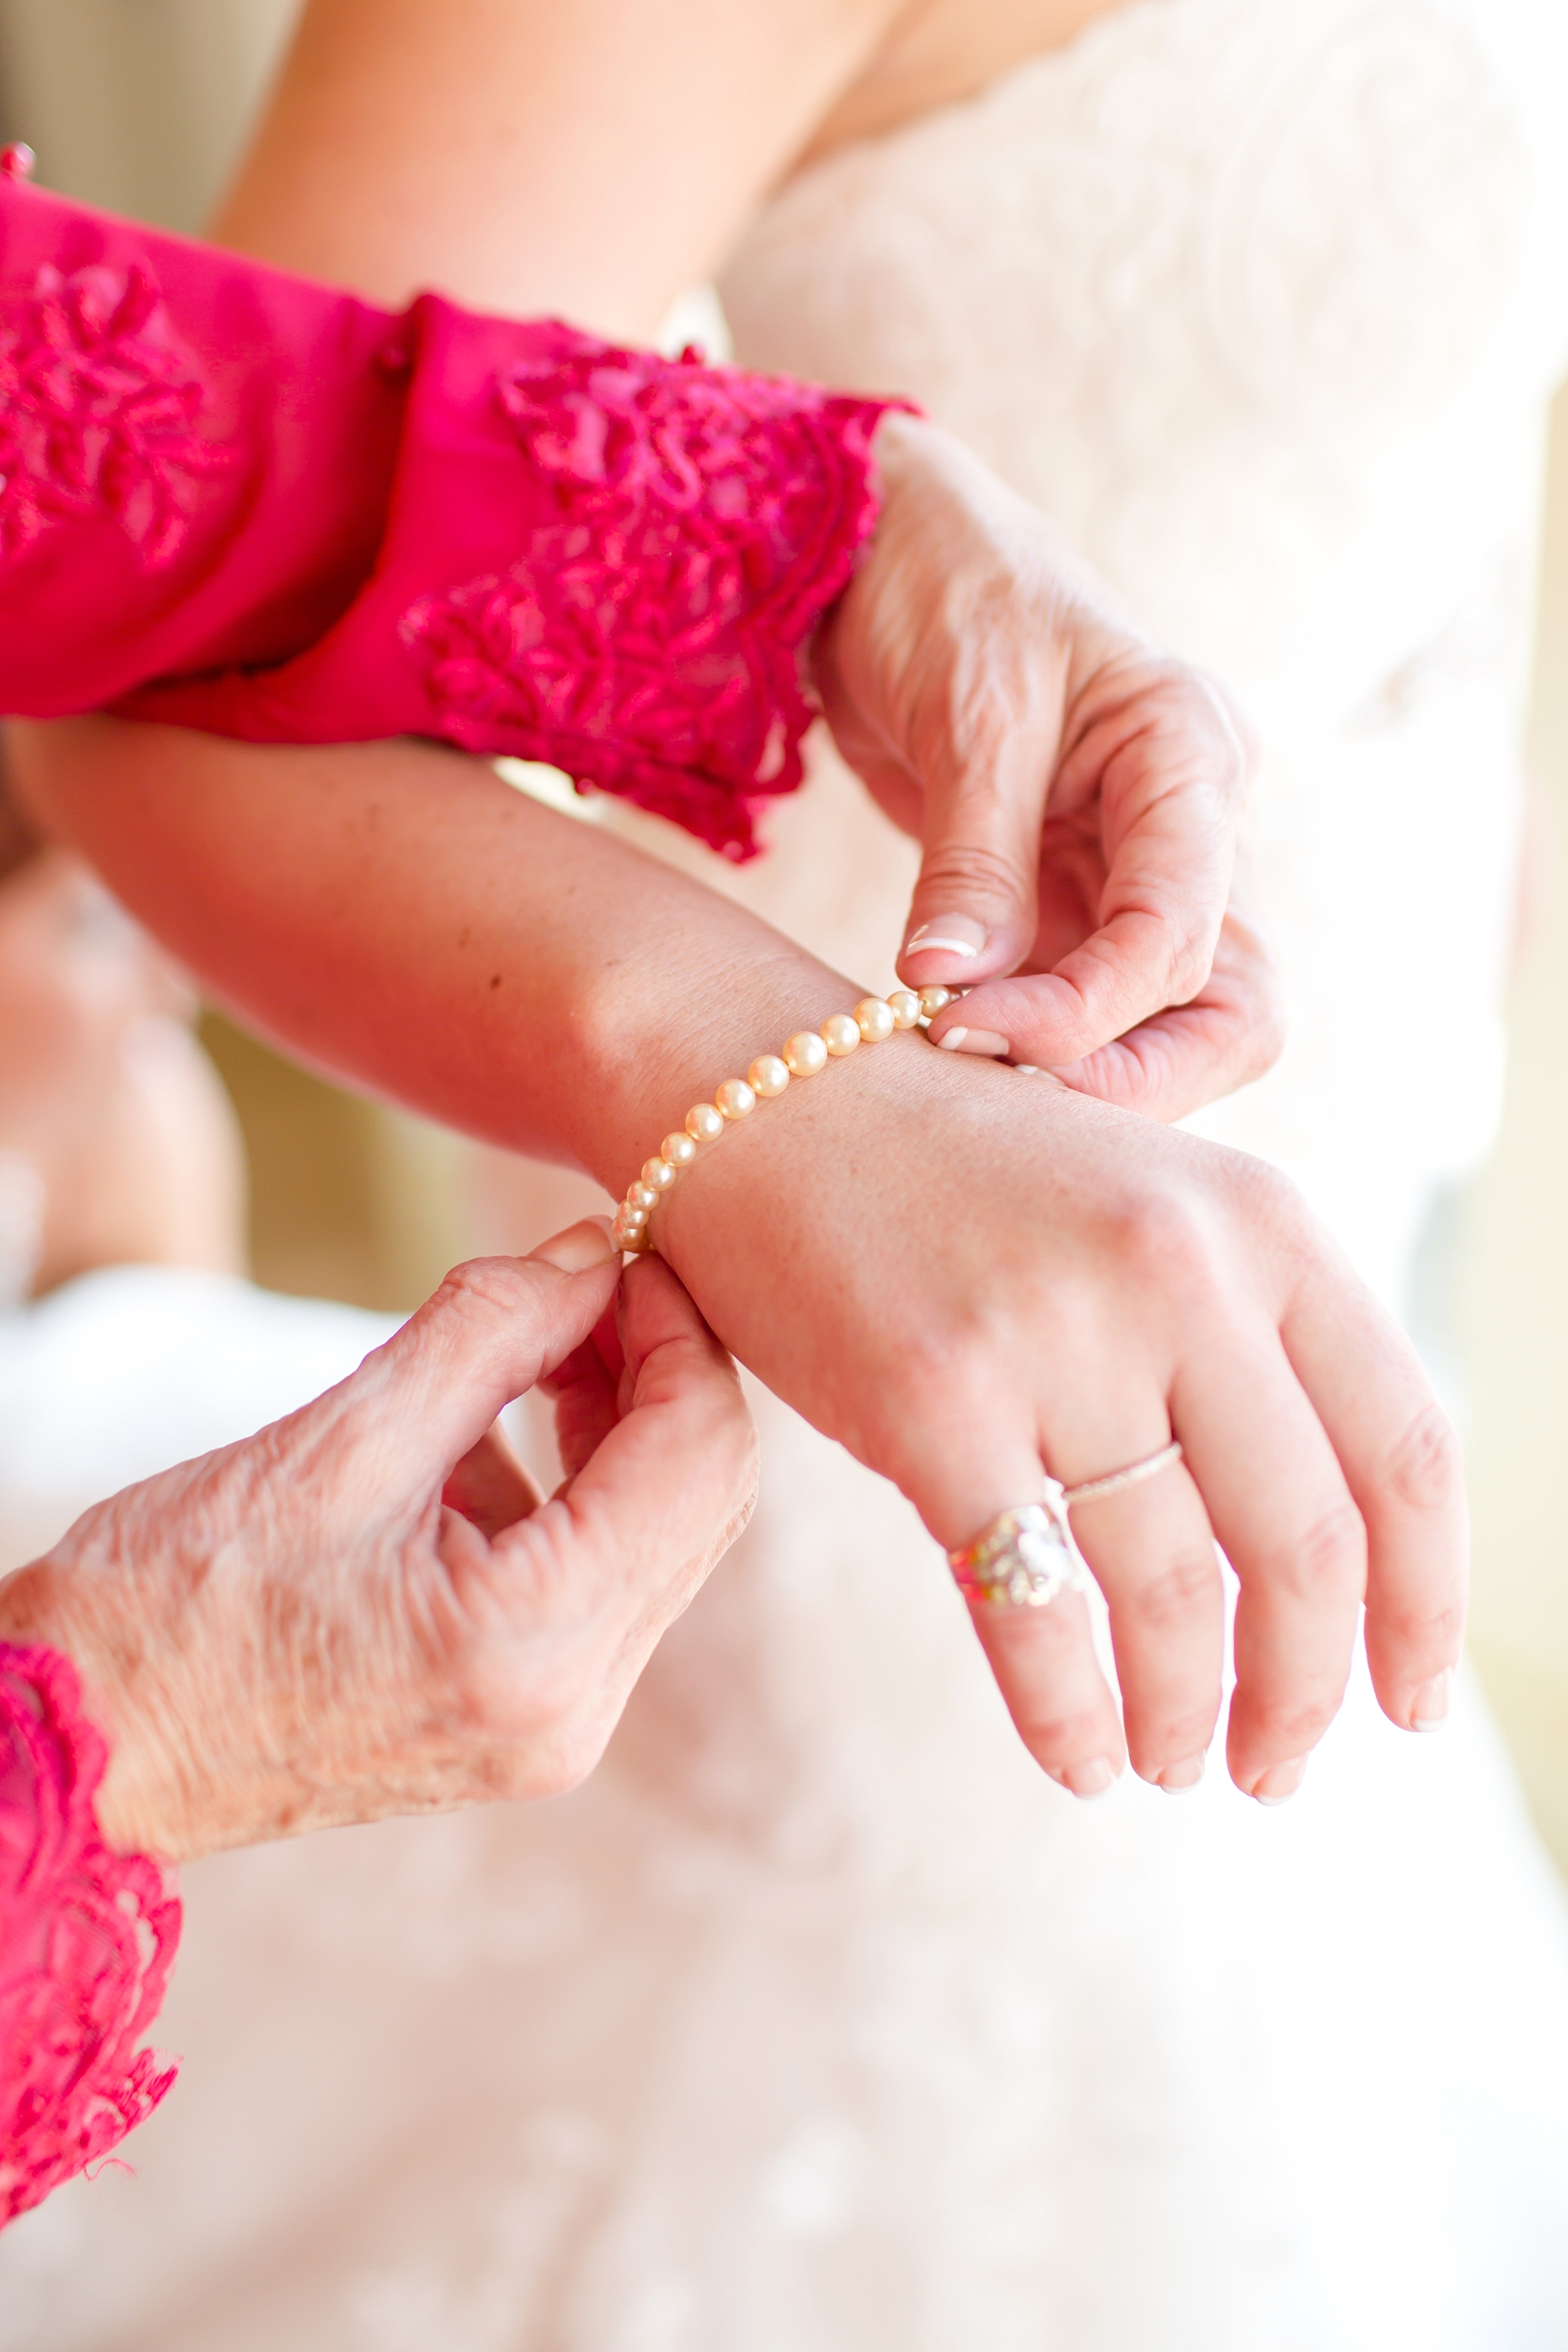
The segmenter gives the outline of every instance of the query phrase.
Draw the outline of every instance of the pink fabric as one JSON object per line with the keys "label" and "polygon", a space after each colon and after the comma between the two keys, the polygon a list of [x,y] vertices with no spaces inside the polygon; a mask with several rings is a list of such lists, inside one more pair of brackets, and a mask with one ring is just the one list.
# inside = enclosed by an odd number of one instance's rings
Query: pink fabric
{"label": "pink fabric", "polygon": [[53,717],[104,706],[155,677],[287,660],[346,609],[375,562],[406,404],[401,382],[376,364],[389,331],[384,312],[0,179],[0,709],[14,715]]}
{"label": "pink fabric", "polygon": [[752,854],[752,805],[800,782],[800,740],[813,715],[800,659],[813,626],[847,582],[875,516],[869,443],[886,404],[609,346],[558,323],[480,318],[426,294],[399,319],[310,284],[0,181],[0,709],[39,717],[102,706],[254,740],[321,742],[420,733],[478,753],[536,759],[670,816],[734,858]]}
{"label": "pink fabric", "polygon": [[60,2183],[110,2151],[162,2099],[174,2079],[175,2067],[135,2045],[162,2004],[179,1936],[181,1913],[171,1874],[146,1855],[113,1853],[100,1835],[92,1801],[106,1762],[104,1742],[81,1712],[79,1679],[68,1659],[50,1649],[0,1643],[0,2225],[38,2202]]}

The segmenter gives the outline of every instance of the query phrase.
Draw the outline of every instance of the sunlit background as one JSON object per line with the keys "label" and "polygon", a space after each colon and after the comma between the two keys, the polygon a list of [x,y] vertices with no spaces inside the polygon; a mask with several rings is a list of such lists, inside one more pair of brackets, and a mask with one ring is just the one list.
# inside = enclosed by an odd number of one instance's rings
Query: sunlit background
{"label": "sunlit background", "polygon": [[[1530,745],[1542,803],[1524,882],[1506,1118],[1500,1150],[1480,1181],[1448,1205],[1430,1235],[1420,1333],[1465,1421],[1477,1525],[1472,1648],[1548,1842],[1568,1869],[1568,394],[1559,400],[1543,536],[1541,624]],[[197,227],[222,181],[295,11],[294,0],[0,0],[0,129],[37,148],[43,180],[79,197],[173,226]],[[204,1033],[237,1102],[251,1158],[253,1265],[261,1283],[393,1309],[413,1306],[467,1244],[458,1150],[447,1137],[310,1080],[215,1017]]]}

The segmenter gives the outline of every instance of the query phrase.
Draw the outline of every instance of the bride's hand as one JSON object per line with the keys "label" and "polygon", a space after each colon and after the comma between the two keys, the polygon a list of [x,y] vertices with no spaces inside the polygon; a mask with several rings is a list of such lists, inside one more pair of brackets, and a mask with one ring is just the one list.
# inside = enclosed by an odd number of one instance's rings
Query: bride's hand
{"label": "bride's hand", "polygon": [[1221,1703],[1223,1609],[1215,1537],[1240,1578],[1227,1755],[1237,1785],[1266,1801],[1289,1794],[1342,1696],[1363,1596],[1368,1655],[1381,1705],[1396,1725],[1429,1728],[1444,1715],[1465,1612],[1465,1510],[1455,1442],[1409,1345],[1322,1235],[1291,1187],[1266,1166],[1014,1070],[939,1055],[904,1035],[790,1087],[700,1158],[655,1211],[655,1234],[726,1343],[810,1420],[900,1486],[945,1547],[970,1542],[1001,1510],[1039,1498],[1042,1464],[1068,1486],[1142,1461],[1179,1436],[1185,1463],[1074,1513],[1075,1531],[1108,1601],[1126,1729],[1096,1664],[1084,1600],[1066,1591],[1044,1611],[975,1603],[973,1620],[1022,1738],[1047,1771],[1082,1795],[1109,1785],[1129,1751],[1140,1775],[1174,1790],[1197,1780]]}
{"label": "bride's hand", "polygon": [[893,415],[879,430],[884,503],[873,547],[816,646],[816,677],[837,745],[889,814],[925,846],[899,971],[910,986],[942,982],[974,992],[932,1025],[938,1040],[965,1032],[963,1047],[1053,1069],[1073,1088],[1173,1119],[1262,1073],[1280,1048],[1279,996],[1268,943],[1237,849],[1246,815],[1250,761],[1244,729],[1217,685],[1151,645],[1047,522],[947,436],[919,421]]}
{"label": "bride's hand", "polygon": [[[89,1513],[46,1559],[0,1583],[0,1639],[50,1644],[71,1655],[110,1752],[96,1810],[110,1843],[173,1859],[320,1826],[566,1789],[591,1769],[661,1631],[683,1609],[749,1513],[755,1480],[755,1440],[732,1369],[666,1267],[648,1264],[627,1270],[618,1336],[606,1317],[617,1275],[602,1224],[586,1223],[521,1260],[489,1260],[457,1269],[434,1298],[344,1383],[259,1435],[131,1488]],[[506,1403],[540,1380],[554,1395],[567,1484],[545,1504],[490,1426]]]}

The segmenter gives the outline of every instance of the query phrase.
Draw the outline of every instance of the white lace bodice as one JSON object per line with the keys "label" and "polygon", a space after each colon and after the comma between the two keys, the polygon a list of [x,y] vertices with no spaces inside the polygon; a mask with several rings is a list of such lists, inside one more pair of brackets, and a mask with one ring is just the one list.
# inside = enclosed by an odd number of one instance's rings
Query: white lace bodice
{"label": "white lace bodice", "polygon": [[[1515,841],[1516,738],[1525,663],[1544,404],[1568,345],[1568,189],[1560,125],[1568,104],[1568,11],[1546,0],[1141,0],[1096,21],[1068,49],[1022,65],[980,98],[834,155],[798,176],[760,220],[722,287],[740,358],[850,385],[909,390],[1058,520],[1152,627],[1233,684],[1263,733],[1265,848],[1292,991],[1293,1045],[1277,1076],[1205,1123],[1291,1166],[1389,1288],[1420,1192],[1472,1159],[1489,1136],[1501,1058],[1497,1020]],[[1341,1147],[1370,1123],[1405,1169],[1405,1205],[1376,1224]],[[1394,1060],[1346,1054],[1372,1034],[1400,1041]]]}
{"label": "white lace bodice", "polygon": [[[912,391],[1028,495],[1047,506],[1154,624],[1200,658],[1265,685],[1321,664],[1331,705],[1348,719],[1474,598],[1472,519],[1495,532],[1494,488],[1531,456],[1489,428],[1554,380],[1568,324],[1568,227],[1548,124],[1531,121],[1544,59],[1506,37],[1523,22],[1556,43],[1560,9],[1462,0],[1141,0],[1100,20],[1066,52],[1030,61],[982,98],[829,159],[797,179],[760,223],[723,287],[739,352],[751,362]],[[1465,463],[1433,499],[1424,468],[1461,437]],[[1336,594],[1353,544],[1363,559],[1354,599]]]}

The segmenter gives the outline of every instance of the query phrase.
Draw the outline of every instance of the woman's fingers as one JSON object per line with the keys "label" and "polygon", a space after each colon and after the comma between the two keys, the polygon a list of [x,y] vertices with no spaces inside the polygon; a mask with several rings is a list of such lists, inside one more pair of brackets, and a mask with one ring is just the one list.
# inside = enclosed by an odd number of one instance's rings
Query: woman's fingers
{"label": "woman's fingers", "polygon": [[640,1658],[667,1622],[682,1609],[749,1517],[756,1489],[757,1441],[734,1367],[668,1266],[649,1256],[626,1269],[620,1330],[630,1391],[626,1408],[559,1495],[502,1540],[530,1553],[544,1547],[590,1616],[607,1612],[637,1640]]}
{"label": "woman's fingers", "polygon": [[[1046,1769],[1077,1794],[1091,1795],[1109,1786],[1129,1754],[1141,1777],[1176,1790],[1199,1780],[1221,1702],[1224,1651],[1224,1598],[1214,1539],[1195,1485],[1180,1464],[1138,1486],[1073,1507],[1073,1536],[1108,1601],[1124,1725],[1095,1658],[1083,1597],[1065,1589],[1044,1610],[975,1600],[971,1606],[975,1625],[1021,1736]],[[1086,1476],[1125,1467],[1159,1449],[1157,1405],[1142,1420],[1118,1409],[1113,1430],[1089,1438],[1076,1431],[1070,1466]]]}
{"label": "woman's fingers", "polygon": [[441,1501],[462,1516],[489,1539],[536,1508],[543,1498],[541,1488],[513,1454],[498,1424],[494,1426],[459,1460],[445,1482]]}
{"label": "woman's fingers", "polygon": [[1037,935],[1041,832],[1051,776],[1055,711],[1052,725],[1005,724],[976,730],[981,744],[966,759],[947,743],[922,779],[922,858],[897,968],[900,980],[916,988],[933,982],[970,987],[984,977],[1005,972],[1026,959]]}
{"label": "woman's fingers", "polygon": [[1023,1743],[1052,1779],[1079,1797],[1094,1797],[1108,1790],[1125,1766],[1127,1748],[1116,1705],[1094,1654],[1088,1605],[1081,1592],[1065,1589],[1043,1610],[973,1599],[970,1603],[972,1621]]}
{"label": "woman's fingers", "polygon": [[[1208,981],[1190,1003],[1161,1012],[1077,1063],[1053,1066],[1053,1075],[1075,1090],[1171,1122],[1262,1076],[1277,1058],[1284,1041],[1283,1003],[1279,973],[1265,931],[1236,895],[1232,897]],[[977,1000],[966,999],[956,1018],[1005,1024],[1016,1039],[1012,1058],[1027,1062],[1045,1051],[1032,1025],[1037,1009],[1033,992],[1050,982],[1024,976],[988,987]]]}
{"label": "woman's fingers", "polygon": [[1310,1754],[1337,1711],[1347,1682],[1365,1582],[1366,1533],[1328,1436],[1272,1330],[1240,1342],[1227,1330],[1222,1345],[1196,1349],[1179,1371],[1172,1391],[1172,1414],[1215,1532],[1240,1581],[1234,1635],[1237,1684],[1230,1706],[1227,1751],[1232,1778],[1244,1791],[1271,1802],[1291,1794],[1301,1780]]}
{"label": "woman's fingers", "polygon": [[[1095,1655],[1088,1608],[1082,1593],[1065,1588],[1044,1608],[970,1597],[972,1622],[1019,1736],[1043,1769],[1076,1795],[1102,1794],[1124,1768],[1127,1754],[1118,1707]],[[951,1551],[974,1542],[1003,1512],[1040,1502],[1044,1475],[1037,1434],[1023,1418],[993,1409],[982,1399],[967,1419],[947,1418],[941,1449],[928,1448],[900,1469],[900,1482],[939,1541]]]}
{"label": "woman's fingers", "polygon": [[1365,1644],[1373,1680],[1384,1713],[1403,1728],[1436,1729],[1447,1716],[1466,1613],[1468,1537],[1459,1445],[1407,1340],[1348,1271],[1319,1265],[1304,1280],[1282,1327],[1285,1348],[1332,1443],[1367,1531]]}
{"label": "woman's fingers", "polygon": [[[1074,1506],[1070,1514],[1075,1536],[1107,1599],[1130,1757],[1139,1775],[1176,1793],[1201,1780],[1222,1698],[1225,1623],[1224,1592],[1214,1538],[1201,1496],[1184,1463],[1178,1462],[1137,1486]],[[1139,1452],[1126,1450],[1105,1468],[1124,1468],[1157,1451],[1158,1442]]]}
{"label": "woman's fingers", "polygon": [[[1078,1062],[1168,1007],[1191,1003],[1209,978],[1232,884],[1237,823],[1245,793],[1247,759],[1235,723],[1219,693],[1196,673],[1139,651],[1103,663],[1069,713],[1067,746],[1049,794],[1052,825],[1096,810],[1104,875],[1090,933],[1023,989],[991,983],[932,1024],[936,1040],[955,1024],[1006,1035],[1015,1058],[1054,1067]],[[962,971],[934,968],[919,977],[963,985]]]}
{"label": "woman's fingers", "polygon": [[312,1415],[331,1414],[334,1444],[357,1448],[381,1490],[417,1498],[434,1477],[444,1481],[505,1409],[586,1338],[614,1295],[619,1267],[605,1219],[584,1220],[523,1259],[476,1260],[451,1272],[435,1295],[336,1391],[306,1411]]}
{"label": "woman's fingers", "polygon": [[516,1794],[561,1793],[592,1769],[653,1646],[745,1523],[756,1492],[756,1441],[735,1370],[668,1267],[647,1259],[627,1270],[624,1334],[632,1386],[617,1420],[612,1370],[594,1340],[581,1345],[555,1384],[584,1409],[576,1437],[596,1422],[603,1436],[553,1497],[484,1546],[452,1520],[443,1528],[442,1574],[466,1635],[462,1681],[493,1763],[494,1786]]}
{"label": "woman's fingers", "polygon": [[552,1370],[542,1375],[538,1386],[553,1402],[556,1442],[566,1478],[575,1476],[620,1419],[618,1387],[623,1367],[613,1307],[601,1320],[588,1339]]}

